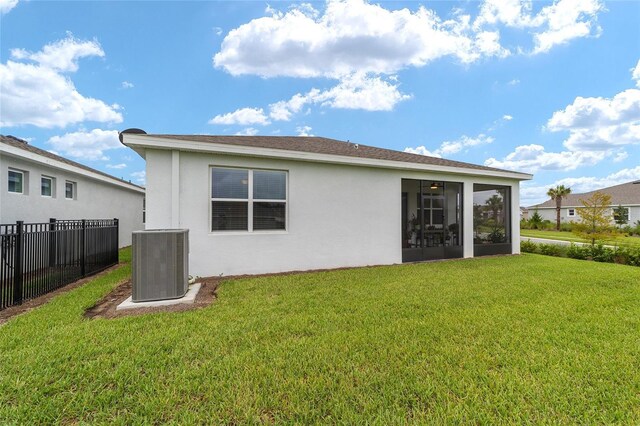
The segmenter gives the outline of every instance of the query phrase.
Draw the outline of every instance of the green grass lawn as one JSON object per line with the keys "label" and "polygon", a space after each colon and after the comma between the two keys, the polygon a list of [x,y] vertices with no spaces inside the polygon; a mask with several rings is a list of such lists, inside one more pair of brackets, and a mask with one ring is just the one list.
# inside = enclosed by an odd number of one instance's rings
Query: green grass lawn
{"label": "green grass lawn", "polygon": [[[580,242],[584,242],[586,241],[572,232],[558,231],[534,230],[521,229],[521,236],[526,237],[554,239],[563,241]],[[631,237],[627,236],[620,236],[620,237],[606,242],[605,244],[629,247],[640,247],[640,237],[635,236]]]}
{"label": "green grass lawn", "polygon": [[243,279],[222,283],[218,299],[208,308],[189,312],[156,314],[107,320],[83,320],[83,311],[131,273],[128,264],[0,327],[0,424],[71,423],[109,424],[172,423],[359,423],[400,424],[409,422],[450,423],[640,423],[640,272],[638,268],[535,255],[524,255]]}

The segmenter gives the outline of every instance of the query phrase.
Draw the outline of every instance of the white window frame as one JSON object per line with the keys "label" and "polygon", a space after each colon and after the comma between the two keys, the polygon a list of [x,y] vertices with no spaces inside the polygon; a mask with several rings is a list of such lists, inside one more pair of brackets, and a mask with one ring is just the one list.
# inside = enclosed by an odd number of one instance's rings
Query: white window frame
{"label": "white window frame", "polygon": [[[8,193],[19,195],[24,195],[26,194],[25,190],[26,180],[27,182],[26,175],[27,172],[20,170],[9,168],[7,172],[7,185]],[[9,173],[15,173],[20,175],[21,177],[21,191],[19,192],[10,190],[8,182],[9,182]]]}
{"label": "white window frame", "polygon": [[[76,200],[77,198],[77,183],[73,181],[67,180],[65,182],[65,199],[68,200]],[[67,184],[71,184],[72,186],[72,196],[71,198],[67,196]]]}
{"label": "white window frame", "polygon": [[[249,234],[247,233],[259,234],[278,233],[276,234],[288,233],[289,227],[289,171],[281,169],[273,169],[255,168],[239,167],[220,165],[211,165],[209,168],[209,183],[208,187],[209,201],[209,213],[208,226],[209,234]],[[246,199],[240,198],[216,198],[212,197],[212,177],[213,169],[246,170],[248,173],[248,194]],[[247,202],[247,230],[212,230],[212,202]],[[253,175],[254,171],[260,171],[285,172],[285,200],[275,199],[253,199]],[[285,203],[285,229],[259,230],[253,230],[253,205],[255,202],[274,203]]]}
{"label": "white window frame", "polygon": [[[49,176],[45,175],[41,175],[40,190],[40,194],[42,197],[49,198],[55,198],[56,191],[55,190],[55,183],[56,181],[54,177]],[[47,179],[50,181],[51,195],[46,195],[42,194],[42,181],[43,179]]]}
{"label": "white window frame", "polygon": [[569,208],[567,212],[567,216],[570,217],[574,217],[576,216],[576,212],[575,208]]}

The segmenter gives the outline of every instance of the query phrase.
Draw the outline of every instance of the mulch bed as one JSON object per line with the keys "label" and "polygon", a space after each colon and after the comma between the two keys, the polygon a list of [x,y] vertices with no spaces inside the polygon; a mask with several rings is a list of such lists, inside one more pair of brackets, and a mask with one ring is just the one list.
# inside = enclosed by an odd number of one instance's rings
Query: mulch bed
{"label": "mulch bed", "polygon": [[201,286],[194,303],[189,304],[183,303],[174,305],[155,307],[136,308],[117,311],[116,307],[125,300],[132,295],[132,286],[130,280],[120,285],[100,300],[93,306],[85,311],[84,317],[89,318],[114,318],[151,313],[164,312],[179,312],[202,308],[211,304],[217,297],[216,291],[221,280],[218,276],[198,279]]}
{"label": "mulch bed", "polygon": [[12,306],[0,311],[0,326],[6,322],[11,318],[17,315],[27,312],[44,304],[53,298],[59,295],[81,286],[90,281],[102,275],[106,274],[120,266],[121,265],[115,265],[97,274],[87,277],[59,288],[51,292],[24,302],[20,305]]}

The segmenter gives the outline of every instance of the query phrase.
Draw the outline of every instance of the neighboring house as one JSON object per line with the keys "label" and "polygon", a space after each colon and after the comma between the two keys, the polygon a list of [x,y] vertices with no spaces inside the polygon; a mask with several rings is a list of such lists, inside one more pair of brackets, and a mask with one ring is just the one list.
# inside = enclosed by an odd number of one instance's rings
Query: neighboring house
{"label": "neighboring house", "polygon": [[530,179],[531,175],[317,137],[147,135],[125,132],[120,135],[121,141],[146,159],[147,197],[147,229],[168,228],[186,228],[190,230],[190,273],[196,275],[249,274],[386,264],[433,259],[464,257],[502,253],[519,253],[519,181]]}
{"label": "neighboring house", "polygon": [[[632,224],[640,219],[640,180],[639,180],[584,193],[570,194],[562,199],[561,216],[561,222],[579,221],[578,209],[582,207],[581,199],[588,199],[596,192],[601,192],[611,196],[611,207],[614,208],[620,205],[626,208],[628,221],[627,223]],[[543,220],[556,221],[556,204],[554,200],[549,199],[543,203],[528,207],[529,211],[538,211]]]}
{"label": "neighboring house", "polygon": [[529,212],[527,208],[525,207],[520,207],[520,219],[523,220],[528,220],[529,218]]}
{"label": "neighboring house", "polygon": [[9,224],[21,220],[27,223],[48,222],[51,217],[59,220],[82,219],[119,219],[119,243],[121,247],[131,245],[131,231],[144,229],[143,216],[144,188],[35,147],[18,138],[0,135],[0,223]]}

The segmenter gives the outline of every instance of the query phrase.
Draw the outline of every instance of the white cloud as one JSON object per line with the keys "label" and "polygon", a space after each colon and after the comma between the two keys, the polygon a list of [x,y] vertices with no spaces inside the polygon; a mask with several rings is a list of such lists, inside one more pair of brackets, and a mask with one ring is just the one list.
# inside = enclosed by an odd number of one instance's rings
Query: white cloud
{"label": "white cloud", "polygon": [[253,125],[257,124],[262,125],[268,125],[270,123],[262,108],[241,108],[233,112],[219,115],[216,116],[209,121],[209,124],[216,124],[231,125],[235,124],[242,125]]}
{"label": "white cloud", "polygon": [[74,72],[78,70],[78,59],[91,56],[104,57],[105,54],[100,45],[96,40],[90,41],[79,40],[68,34],[67,38],[45,45],[42,50],[34,53],[21,49],[11,49],[11,58],[18,60],[30,60],[36,62],[43,67],[62,72]]}
{"label": "white cloud", "polygon": [[123,81],[121,84],[121,88],[126,89],[132,88],[135,87],[133,83],[127,81]]}
{"label": "white cloud", "polygon": [[298,133],[298,136],[308,137],[309,136],[315,136],[311,133],[312,129],[310,126],[300,126],[296,128],[296,132]]}
{"label": "white cloud", "polygon": [[370,111],[389,111],[393,109],[397,103],[411,98],[411,95],[401,93],[398,89],[398,85],[391,84],[380,77],[369,77],[361,73],[355,73],[342,79],[339,84],[332,88],[323,92],[311,93],[308,96],[312,102],[335,108],[350,109],[360,109]]}
{"label": "white cloud", "polygon": [[597,15],[604,10],[604,4],[599,0],[557,0],[551,5],[544,7],[536,14],[532,14],[532,2],[528,0],[485,0],[482,4],[479,14],[473,24],[474,30],[479,31],[487,26],[495,26],[502,24],[508,27],[521,29],[533,28],[534,54],[548,52],[553,46],[565,44],[576,38],[591,36],[598,36],[601,30],[597,23]]}
{"label": "white cloud", "polygon": [[598,97],[585,98],[577,97],[572,104],[567,106],[564,110],[556,111],[548,121],[546,128],[552,132],[569,131],[569,136],[563,145],[572,150],[604,150],[619,146],[635,144],[640,144],[640,89],[627,89],[610,99]]}
{"label": "white cloud", "polygon": [[460,14],[453,19],[443,20],[434,11],[421,6],[414,12],[408,9],[390,10],[363,0],[328,1],[322,13],[309,5],[291,7],[287,12],[270,11],[272,15],[253,20],[230,31],[224,39],[220,50],[213,58],[214,65],[234,75],[251,74],[267,77],[284,76],[308,78],[322,76],[335,78],[356,72],[391,74],[401,69],[411,66],[419,67],[439,58],[451,56],[464,63],[470,63],[487,56],[504,56],[508,53],[498,45],[498,32],[474,32],[469,23],[469,16]]}
{"label": "white cloud", "polygon": [[471,147],[493,143],[494,139],[493,137],[487,136],[484,134],[480,134],[475,137],[469,137],[464,135],[457,140],[451,141],[447,141],[443,142],[437,152],[438,153],[446,156],[452,154],[457,153],[461,151],[466,148]]}
{"label": "white cloud", "polygon": [[134,178],[134,181],[141,185],[145,185],[146,183],[146,171],[136,171],[138,172],[133,172],[129,175]]}
{"label": "white cloud", "polygon": [[560,0],[549,6],[544,7],[537,17],[547,25],[544,31],[534,34],[535,47],[533,53],[540,53],[547,52],[556,45],[565,44],[571,40],[578,38],[590,36],[598,36],[601,30],[597,23],[597,14],[604,10],[604,5],[598,0]]}
{"label": "white cloud", "polygon": [[503,115],[502,119],[505,121],[510,121],[514,118],[510,115],[504,114],[506,115]]}
{"label": "white cloud", "polygon": [[528,206],[540,203],[548,199],[546,193],[548,189],[560,185],[570,187],[573,193],[583,193],[640,179],[640,166],[633,168],[626,168],[610,174],[604,177],[596,177],[590,176],[571,178],[564,178],[545,185],[541,185],[534,182],[523,182],[520,193],[522,205]]}
{"label": "white cloud", "polygon": [[419,146],[414,148],[409,147],[405,148],[404,152],[430,156],[439,158],[457,153],[466,149],[466,148],[493,143],[494,138],[484,134],[480,134],[474,137],[463,135],[459,139],[451,141],[445,141],[441,143],[440,147],[432,151],[423,146]]}
{"label": "white cloud", "polygon": [[517,146],[514,151],[506,156],[503,160],[498,160],[494,158],[490,158],[485,161],[486,166],[511,170],[533,173],[539,170],[574,170],[579,167],[587,165],[595,165],[609,155],[605,152],[577,152],[573,151],[553,152],[546,152],[543,146],[535,144]]}
{"label": "white cloud", "polygon": [[[380,74],[391,74],[408,67],[421,67],[439,58],[452,57],[465,64],[489,57],[507,57],[511,52],[500,44],[499,26],[529,31],[533,36],[533,53],[547,52],[554,46],[564,44],[575,38],[598,35],[597,15],[605,9],[600,0],[558,0],[533,15],[531,0],[484,0],[476,18],[472,23],[470,15],[457,8],[448,19],[441,18],[435,11],[422,6],[413,11],[406,8],[393,10],[362,0],[334,0],[327,2],[321,11],[308,4],[293,5],[285,13],[268,6],[266,16],[252,20],[230,31],[223,40],[220,51],[213,58],[213,65],[235,75],[251,74],[266,77],[284,76],[308,78],[320,76],[334,78],[357,72]],[[516,51],[525,52],[521,46]]]}
{"label": "white cloud", "polygon": [[[390,111],[400,102],[411,98],[411,95],[401,93],[398,86],[379,76],[369,76],[363,73],[355,73],[341,78],[337,85],[327,90],[321,90],[314,88],[305,94],[297,93],[289,99],[276,102],[269,105],[269,118],[278,121],[289,121],[294,114],[298,113],[306,106],[312,104],[341,109],[357,109],[369,111]],[[244,108],[234,112],[216,116],[209,123],[221,124],[271,124],[261,108]],[[240,123],[238,119],[244,119],[246,122]]]}
{"label": "white cloud", "polygon": [[404,152],[415,154],[423,155],[432,157],[441,158],[441,155],[436,152],[428,150],[424,145],[423,146],[419,146],[414,148],[410,147],[404,148]]}
{"label": "white cloud", "polygon": [[107,163],[106,168],[113,169],[123,169],[127,167],[128,166],[124,163],[119,163],[121,164],[108,164]]}
{"label": "white cloud", "polygon": [[29,124],[39,127],[49,128],[54,127],[64,127],[71,124],[87,121],[108,122],[120,123],[123,119],[118,104],[108,105],[103,101],[81,95],[76,89],[73,83],[63,72],[77,71],[79,58],[90,56],[105,56],[97,42],[78,41],[70,35],[67,39],[47,45],[40,52],[32,53],[18,49],[12,51],[13,58],[36,61],[38,65],[10,60],[5,64],[0,64],[0,101],[3,110],[0,125],[8,127]]}
{"label": "white cloud", "polygon": [[595,165],[608,157],[613,162],[620,162],[629,157],[624,147],[631,145],[640,145],[640,89],[628,89],[610,98],[594,97],[577,97],[574,102],[563,109],[555,112],[544,127],[551,132],[568,132],[569,136],[564,140],[563,145],[566,150],[561,152],[546,152],[543,146],[534,144],[519,146],[502,160],[491,158],[484,163],[488,166],[533,172],[540,170],[573,170],[579,167]]}
{"label": "white cloud", "polygon": [[508,82],[507,81],[507,85],[511,86],[515,86],[519,84],[520,82],[520,80],[518,79],[513,79]]}
{"label": "white cloud", "polygon": [[269,115],[273,120],[284,121],[289,121],[292,115],[299,112],[303,107],[303,106],[309,102],[309,98],[313,98],[320,91],[317,89],[313,89],[305,95],[299,93],[295,95],[287,101],[280,101],[269,105],[270,112]]}
{"label": "white cloud", "polygon": [[257,133],[258,135],[258,130],[254,128],[250,127],[249,127],[235,133],[235,135],[242,136],[255,136]]}
{"label": "white cloud", "polygon": [[104,152],[108,150],[124,148],[119,141],[118,136],[118,131],[114,130],[109,130],[95,129],[89,132],[81,131],[70,133],[60,136],[51,137],[48,142],[55,150],[71,157],[89,160],[109,160]]}
{"label": "white cloud", "polygon": [[215,34],[219,36],[220,35],[223,33],[223,29],[220,27],[213,27],[213,30]]}
{"label": "white cloud", "polygon": [[18,0],[0,0],[0,14],[5,14],[12,10],[18,3]]}
{"label": "white cloud", "polygon": [[632,78],[635,82],[636,80],[636,86],[639,87],[640,87],[640,60],[639,60],[636,66],[631,70],[632,74]]}

